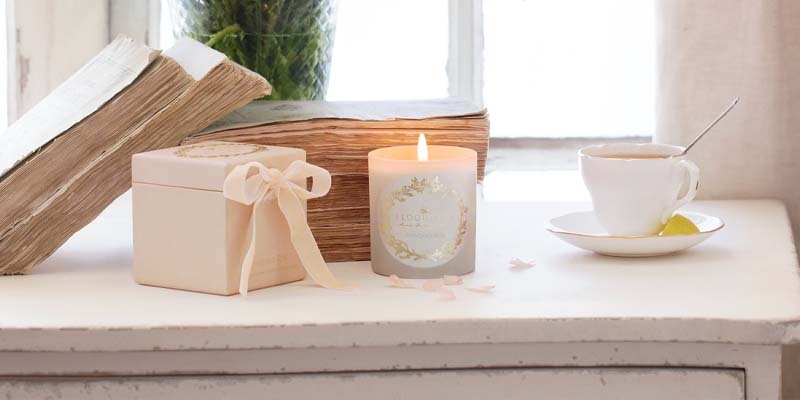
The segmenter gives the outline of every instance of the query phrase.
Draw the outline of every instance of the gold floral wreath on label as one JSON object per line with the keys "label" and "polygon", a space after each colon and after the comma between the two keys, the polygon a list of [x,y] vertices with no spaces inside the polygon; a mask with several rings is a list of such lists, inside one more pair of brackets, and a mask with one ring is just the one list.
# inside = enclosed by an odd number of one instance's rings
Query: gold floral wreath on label
{"label": "gold floral wreath on label", "polygon": [[[462,243],[467,231],[467,218],[468,208],[461,197],[455,190],[444,185],[440,182],[438,177],[431,178],[424,178],[412,177],[410,183],[392,192],[390,197],[383,202],[380,228],[386,245],[390,247],[398,258],[404,260],[410,259],[415,261],[428,260],[436,262],[446,259],[451,258]],[[395,236],[390,222],[391,209],[398,203],[403,203],[427,190],[433,193],[441,193],[443,197],[452,197],[458,202],[459,212],[459,220],[456,237],[453,241],[447,241],[438,248],[429,254],[420,253],[414,250],[404,241]]]}
{"label": "gold floral wreath on label", "polygon": [[[217,158],[241,156],[269,150],[268,146],[255,144],[237,143],[199,143],[197,144],[180,147],[174,153],[177,157],[194,158]],[[230,147],[241,149],[239,152],[221,152],[218,154],[213,154],[216,149]],[[192,152],[198,150],[209,150],[211,154],[195,153]]]}

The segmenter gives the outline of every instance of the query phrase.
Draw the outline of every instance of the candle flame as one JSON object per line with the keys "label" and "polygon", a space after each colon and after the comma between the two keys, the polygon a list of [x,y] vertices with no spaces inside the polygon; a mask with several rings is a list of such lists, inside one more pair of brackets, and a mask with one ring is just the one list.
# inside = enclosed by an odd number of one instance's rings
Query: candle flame
{"label": "candle flame", "polygon": [[417,152],[417,157],[418,161],[428,161],[428,148],[426,140],[424,133],[420,133],[418,141]]}

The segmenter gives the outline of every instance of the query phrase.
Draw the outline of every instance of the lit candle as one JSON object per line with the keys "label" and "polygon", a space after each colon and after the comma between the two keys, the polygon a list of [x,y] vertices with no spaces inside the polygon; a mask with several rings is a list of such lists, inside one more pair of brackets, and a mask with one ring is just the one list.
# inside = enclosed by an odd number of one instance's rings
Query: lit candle
{"label": "lit candle", "polygon": [[421,134],[417,145],[382,148],[370,152],[368,156],[369,164],[371,238],[371,260],[373,271],[382,275],[397,275],[403,278],[433,278],[445,275],[461,275],[473,272],[475,265],[475,237],[477,154],[474,150],[451,146],[426,145],[425,137]]}

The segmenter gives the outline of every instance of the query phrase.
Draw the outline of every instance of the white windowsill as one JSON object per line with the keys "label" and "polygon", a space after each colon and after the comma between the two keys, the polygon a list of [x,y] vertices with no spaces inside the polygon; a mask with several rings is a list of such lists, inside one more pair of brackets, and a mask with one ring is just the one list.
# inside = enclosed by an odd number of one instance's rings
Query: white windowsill
{"label": "white windowsill", "polygon": [[552,202],[585,202],[590,200],[588,193],[583,185],[578,170],[554,170],[552,171],[495,171],[488,174],[485,179],[482,187],[483,199],[490,202],[537,202],[541,201]]}

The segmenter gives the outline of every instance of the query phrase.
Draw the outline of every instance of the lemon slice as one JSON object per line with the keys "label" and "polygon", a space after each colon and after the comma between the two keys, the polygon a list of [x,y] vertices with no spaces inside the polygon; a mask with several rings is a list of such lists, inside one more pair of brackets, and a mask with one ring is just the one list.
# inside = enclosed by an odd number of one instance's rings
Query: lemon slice
{"label": "lemon slice", "polygon": [[680,214],[676,214],[670,217],[662,231],[658,234],[661,236],[684,235],[688,235],[700,233],[699,229],[691,220]]}

